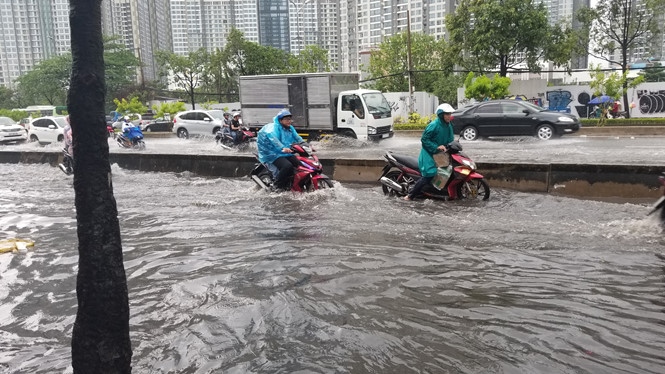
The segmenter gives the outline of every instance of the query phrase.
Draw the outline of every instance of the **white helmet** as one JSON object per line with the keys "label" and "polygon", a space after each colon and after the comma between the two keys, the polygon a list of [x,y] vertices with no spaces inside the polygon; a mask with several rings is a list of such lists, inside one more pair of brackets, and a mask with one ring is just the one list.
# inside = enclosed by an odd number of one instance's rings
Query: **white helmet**
{"label": "white helmet", "polygon": [[239,112],[234,112],[232,116],[233,117],[241,116],[241,113]]}
{"label": "white helmet", "polygon": [[441,113],[449,114],[454,112],[454,108],[449,104],[447,103],[443,103],[437,107],[436,112],[437,115]]}

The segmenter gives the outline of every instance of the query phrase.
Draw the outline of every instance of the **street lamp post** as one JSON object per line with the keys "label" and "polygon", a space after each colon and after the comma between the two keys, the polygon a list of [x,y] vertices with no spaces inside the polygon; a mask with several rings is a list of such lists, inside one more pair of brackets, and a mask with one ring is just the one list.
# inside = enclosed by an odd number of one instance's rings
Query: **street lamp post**
{"label": "street lamp post", "polygon": [[296,15],[298,28],[297,31],[299,43],[298,48],[299,55],[304,47],[305,42],[304,41],[304,29],[301,24],[300,14],[304,9],[305,5],[311,1],[309,0],[304,0],[301,4],[297,3],[293,0],[288,0],[296,9]]}

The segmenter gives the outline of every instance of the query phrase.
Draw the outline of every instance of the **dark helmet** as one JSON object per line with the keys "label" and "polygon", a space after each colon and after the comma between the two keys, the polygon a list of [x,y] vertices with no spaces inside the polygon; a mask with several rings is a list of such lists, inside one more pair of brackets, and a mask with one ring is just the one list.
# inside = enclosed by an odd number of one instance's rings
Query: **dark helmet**
{"label": "dark helmet", "polygon": [[230,116],[230,113],[228,112],[224,112],[223,115],[225,117]]}
{"label": "dark helmet", "polygon": [[280,121],[285,117],[292,117],[292,115],[289,110],[285,109],[283,109],[277,114],[277,118],[279,122]]}

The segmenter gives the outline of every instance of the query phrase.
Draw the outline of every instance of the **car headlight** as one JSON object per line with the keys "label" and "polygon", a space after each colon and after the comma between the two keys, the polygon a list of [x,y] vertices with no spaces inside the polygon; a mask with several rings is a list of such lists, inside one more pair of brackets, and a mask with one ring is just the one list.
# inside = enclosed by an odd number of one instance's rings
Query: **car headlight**
{"label": "car headlight", "polygon": [[571,123],[575,122],[574,119],[570,118],[571,117],[560,116],[559,118],[558,116],[558,121],[561,122]]}
{"label": "car headlight", "polygon": [[376,128],[372,126],[368,126],[367,129],[368,136],[369,135],[373,135],[377,134],[377,132]]}

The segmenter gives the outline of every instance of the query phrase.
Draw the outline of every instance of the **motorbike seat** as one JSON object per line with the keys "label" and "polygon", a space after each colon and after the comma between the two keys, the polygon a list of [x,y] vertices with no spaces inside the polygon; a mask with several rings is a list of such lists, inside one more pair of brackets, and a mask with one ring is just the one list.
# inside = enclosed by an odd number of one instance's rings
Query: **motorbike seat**
{"label": "motorbike seat", "polygon": [[406,166],[415,170],[419,170],[418,162],[418,158],[416,157],[404,155],[393,154],[392,156],[400,163]]}

